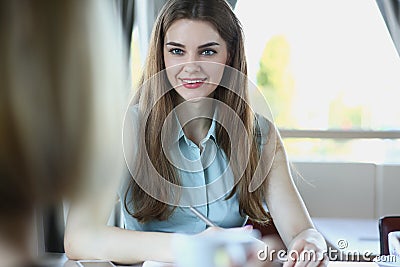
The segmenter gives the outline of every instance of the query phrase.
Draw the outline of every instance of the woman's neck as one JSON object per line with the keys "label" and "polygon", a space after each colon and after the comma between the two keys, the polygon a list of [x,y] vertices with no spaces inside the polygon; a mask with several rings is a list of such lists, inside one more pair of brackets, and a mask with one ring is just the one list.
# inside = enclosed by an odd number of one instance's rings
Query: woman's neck
{"label": "woman's neck", "polygon": [[205,138],[210,128],[214,112],[214,107],[212,99],[208,98],[204,98],[200,99],[192,100],[182,102],[180,106],[177,110],[178,119],[183,126],[183,130],[186,137],[195,143],[199,148],[200,141]]}

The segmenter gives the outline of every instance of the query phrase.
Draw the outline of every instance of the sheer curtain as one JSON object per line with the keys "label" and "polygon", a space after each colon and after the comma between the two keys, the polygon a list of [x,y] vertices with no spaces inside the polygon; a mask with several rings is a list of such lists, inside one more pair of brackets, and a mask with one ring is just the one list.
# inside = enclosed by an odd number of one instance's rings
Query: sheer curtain
{"label": "sheer curtain", "polygon": [[114,8],[116,12],[117,17],[120,17],[122,33],[122,38],[124,38],[124,43],[126,44],[127,58],[127,64],[129,65],[130,56],[130,52],[132,36],[133,27],[135,20],[135,0],[114,0]]}
{"label": "sheer curtain", "polygon": [[400,56],[400,0],[377,0],[377,3],[384,19],[398,53]]}

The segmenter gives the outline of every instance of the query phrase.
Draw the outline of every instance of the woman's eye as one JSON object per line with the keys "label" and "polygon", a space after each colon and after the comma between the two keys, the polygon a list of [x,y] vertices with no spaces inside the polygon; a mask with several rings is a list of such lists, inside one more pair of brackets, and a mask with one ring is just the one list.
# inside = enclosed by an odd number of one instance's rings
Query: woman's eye
{"label": "woman's eye", "polygon": [[169,52],[174,55],[182,55],[183,54],[183,50],[176,48],[172,49],[169,51]]}
{"label": "woman's eye", "polygon": [[207,50],[205,50],[200,54],[208,56],[213,55],[217,52],[216,51],[209,49]]}

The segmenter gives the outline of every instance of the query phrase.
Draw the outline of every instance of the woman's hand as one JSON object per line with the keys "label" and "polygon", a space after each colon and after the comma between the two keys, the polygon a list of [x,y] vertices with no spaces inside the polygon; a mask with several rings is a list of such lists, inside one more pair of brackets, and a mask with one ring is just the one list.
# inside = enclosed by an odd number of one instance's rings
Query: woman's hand
{"label": "woman's hand", "polygon": [[313,229],[308,229],[303,231],[294,238],[289,245],[287,260],[282,267],[301,267],[305,266],[310,267],[323,267],[328,265],[329,260],[326,254],[327,248],[326,243],[323,237],[317,230]]}

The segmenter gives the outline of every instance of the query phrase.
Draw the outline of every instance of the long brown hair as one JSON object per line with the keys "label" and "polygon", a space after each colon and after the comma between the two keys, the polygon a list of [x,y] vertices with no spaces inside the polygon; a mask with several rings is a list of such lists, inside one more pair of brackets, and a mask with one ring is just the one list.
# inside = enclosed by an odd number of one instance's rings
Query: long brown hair
{"label": "long brown hair", "polygon": [[[123,114],[123,95],[124,81],[122,44],[117,37],[116,30],[119,26],[110,8],[111,4],[94,1],[65,0],[57,1],[41,0],[39,1],[1,1],[0,8],[0,92],[0,209],[2,216],[0,222],[0,236],[16,246],[29,245],[25,230],[30,231],[31,217],[35,208],[60,201],[65,197],[86,194],[87,185],[103,176],[107,178],[120,175],[120,171],[106,173],[97,170],[107,164],[108,169],[122,169],[121,136],[120,130]],[[18,252],[23,250],[20,246]]]}
{"label": "long brown hair", "polygon": [[[147,119],[141,124],[144,142],[139,142],[139,148],[132,172],[133,177],[125,194],[124,204],[127,211],[140,222],[146,222],[150,220],[165,220],[170,216],[174,208],[159,199],[166,199],[171,192],[151,178],[160,175],[168,182],[179,185],[177,172],[167,158],[162,148],[161,128],[169,113],[174,109],[176,93],[173,89],[168,91],[169,83],[165,75],[157,75],[165,69],[163,58],[164,37],[167,31],[174,22],[180,19],[200,20],[210,22],[217,30],[226,43],[229,56],[227,65],[241,75],[236,75],[231,71],[226,71],[222,79],[226,81],[230,89],[220,85],[215,89],[214,98],[232,108],[240,119],[239,123],[243,123],[248,136],[248,140],[239,137],[235,139],[229,136],[227,131],[218,123],[216,130],[217,142],[230,160],[230,164],[237,184],[226,198],[232,197],[236,191],[238,194],[240,211],[256,221],[267,222],[270,217],[263,207],[263,201],[266,191],[265,183],[252,192],[249,191],[249,186],[259,161],[260,154],[255,141],[259,136],[255,115],[248,104],[247,71],[247,66],[244,49],[243,34],[240,23],[228,3],[224,0],[171,0],[164,6],[157,19],[152,33],[148,55],[139,89],[132,104],[138,104],[140,116]],[[156,199],[147,193],[137,182],[145,179],[149,189],[157,193],[162,198]],[[231,153],[231,143],[240,148],[248,149],[249,153]],[[247,162],[242,176],[235,166],[242,162]],[[221,120],[232,124],[232,118],[225,114]],[[132,198],[128,199],[130,189],[132,193]],[[234,130],[237,125],[230,125]],[[133,211],[128,207],[133,204]]]}

